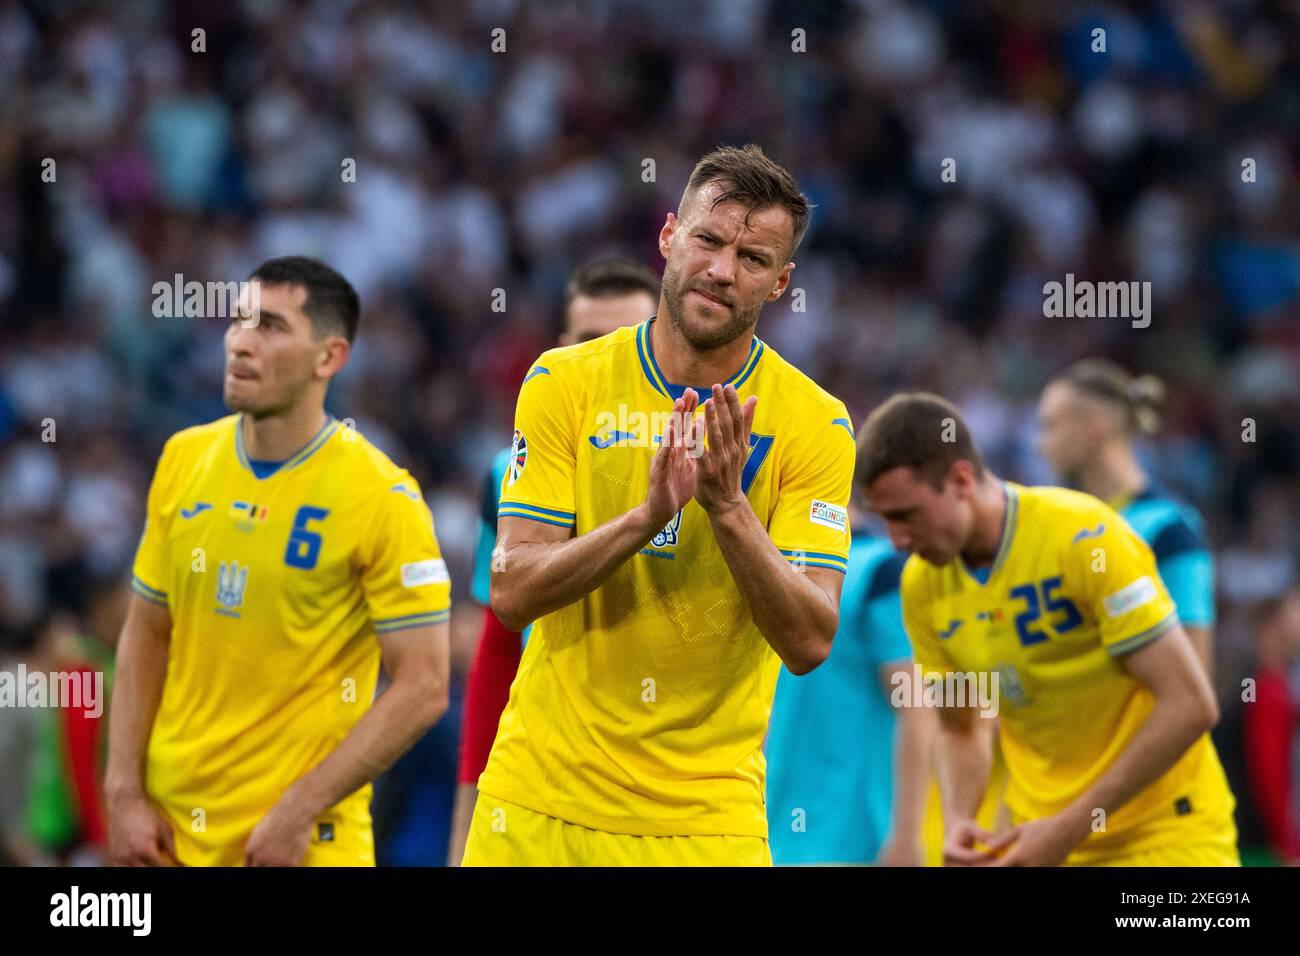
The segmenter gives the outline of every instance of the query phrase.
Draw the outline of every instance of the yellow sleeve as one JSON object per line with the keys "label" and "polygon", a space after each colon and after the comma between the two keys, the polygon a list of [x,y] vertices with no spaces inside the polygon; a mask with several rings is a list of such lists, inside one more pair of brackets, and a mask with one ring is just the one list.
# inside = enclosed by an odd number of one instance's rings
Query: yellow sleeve
{"label": "yellow sleeve", "polygon": [[564,382],[548,365],[552,352],[543,354],[525,377],[518,397],[511,454],[501,490],[498,517],[520,517],[564,527],[573,527],[575,522],[574,490],[576,470],[576,411]]}
{"label": "yellow sleeve", "polygon": [[378,507],[370,515],[360,537],[362,587],[376,632],[382,634],[446,621],[449,616],[451,586],[447,567],[441,555],[431,514],[414,479],[405,473],[378,497]]}
{"label": "yellow sleeve", "polygon": [[947,673],[954,668],[933,628],[929,584],[925,577],[925,569],[921,558],[912,555],[904,566],[900,583],[900,594],[904,626],[913,649],[913,656],[923,675],[934,673]]}
{"label": "yellow sleeve", "polygon": [[165,544],[167,529],[173,510],[170,491],[176,456],[174,440],[169,438],[162,451],[151,482],[147,497],[145,523],[134,561],[132,572],[132,590],[146,600],[165,607],[169,606],[167,584]]}
{"label": "yellow sleeve", "polygon": [[[822,412],[825,421],[811,423],[807,435],[799,436],[777,480],[778,494],[769,529],[771,540],[786,558],[797,565],[846,571],[850,534],[847,511],[855,462],[855,440],[846,409],[842,405],[837,413]],[[765,453],[760,437],[752,446],[746,468],[752,467],[754,456]]]}
{"label": "yellow sleeve", "polygon": [[1158,572],[1153,552],[1137,533],[1116,513],[1108,509],[1098,509],[1073,533],[1063,558],[1063,594],[1078,605],[1083,614],[1095,620],[1102,644],[1113,656],[1128,653],[1156,639],[1178,622],[1175,607]]}

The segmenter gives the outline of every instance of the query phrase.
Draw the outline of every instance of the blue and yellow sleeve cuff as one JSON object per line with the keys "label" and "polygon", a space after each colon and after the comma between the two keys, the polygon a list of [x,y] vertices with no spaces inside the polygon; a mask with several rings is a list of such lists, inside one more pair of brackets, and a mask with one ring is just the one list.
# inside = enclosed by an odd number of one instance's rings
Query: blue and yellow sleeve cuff
{"label": "blue and yellow sleeve cuff", "polygon": [[524,518],[563,527],[573,527],[575,523],[575,512],[545,508],[507,499],[502,499],[499,505],[497,515],[501,517],[507,516]]}
{"label": "blue and yellow sleeve cuff", "polygon": [[444,608],[440,610],[424,612],[404,616],[373,620],[376,633],[385,634],[407,629],[438,624],[449,620],[450,608]]}
{"label": "blue and yellow sleeve cuff", "polygon": [[1126,654],[1154,641],[1170,630],[1180,622],[1176,613],[1171,612],[1168,616],[1152,627],[1107,645],[1107,649],[1111,655],[1116,656]]}
{"label": "blue and yellow sleeve cuff", "polygon": [[847,557],[830,553],[797,549],[793,550],[779,549],[781,554],[790,562],[804,567],[821,567],[828,568],[845,573],[847,569]]}
{"label": "blue and yellow sleeve cuff", "polygon": [[144,582],[137,576],[133,575],[131,585],[134,592],[152,603],[165,607],[169,607],[168,596],[166,592],[152,587]]}

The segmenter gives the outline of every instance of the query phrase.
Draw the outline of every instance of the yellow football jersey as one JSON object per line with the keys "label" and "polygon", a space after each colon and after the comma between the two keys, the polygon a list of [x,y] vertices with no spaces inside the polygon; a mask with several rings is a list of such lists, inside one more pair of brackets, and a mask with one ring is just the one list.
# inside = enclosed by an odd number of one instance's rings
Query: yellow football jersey
{"label": "yellow football jersey", "polygon": [[[1048,816],[1062,809],[1094,783],[1132,739],[1154,704],[1150,692],[1124,670],[1118,658],[1157,639],[1178,622],[1174,606],[1159,576],[1151,550],[1114,510],[1089,495],[1057,488],[1023,487],[1006,482],[1007,507],[999,550],[982,583],[960,557],[938,568],[913,555],[904,568],[901,588],[905,623],[923,672],[987,674],[997,676],[1000,738],[1009,776],[1005,798],[1014,822]],[[1168,841],[1208,826],[1230,825],[1233,801],[1210,737],[1205,734],[1165,774],[1105,820],[1080,849],[1122,845],[1129,849]]]}
{"label": "yellow football jersey", "polygon": [[[164,447],[148,496],[147,521],[134,565],[134,591],[170,610],[172,629],[164,690],[148,746],[145,789],[175,826],[182,863],[238,864],[247,836],[285,790],[331,752],[372,704],[380,662],[377,634],[446,621],[449,611],[450,584],[429,513],[414,479],[353,430],[330,419],[308,445],[273,471],[245,455],[239,415],[176,433]],[[346,798],[317,821],[312,840],[371,852],[369,785]]]}
{"label": "yellow football jersey", "polygon": [[[611,832],[650,836],[729,835],[766,837],[763,742],[781,662],[759,631],[718,546],[705,511],[692,499],[650,543],[584,599],[535,621],[479,790],[567,822]],[[641,504],[657,439],[682,387],[666,382],[649,345],[651,320],[582,344],[545,352],[526,376],[518,399],[513,456],[502,486],[499,513],[572,527],[579,536]],[[752,508],[779,551],[807,567],[846,569],[849,538],[847,510],[854,460],[854,433],[844,406],[755,337],[746,361],[730,380],[742,401],[758,396],[742,484]]]}

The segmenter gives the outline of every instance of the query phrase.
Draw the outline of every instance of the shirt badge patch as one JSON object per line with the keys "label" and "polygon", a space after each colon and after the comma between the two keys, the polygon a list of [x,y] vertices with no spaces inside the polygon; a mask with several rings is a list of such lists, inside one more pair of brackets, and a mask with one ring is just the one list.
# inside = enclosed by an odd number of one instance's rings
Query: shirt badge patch
{"label": "shirt badge patch", "polygon": [[230,517],[235,520],[237,529],[243,531],[252,531],[267,520],[268,510],[266,506],[242,501],[233,501],[229,511]]}
{"label": "shirt badge patch", "polygon": [[413,588],[429,584],[449,582],[449,574],[444,559],[436,558],[404,564],[400,568],[401,579],[404,587]]}
{"label": "shirt badge patch", "polygon": [[1109,617],[1114,618],[1124,615],[1148,603],[1157,597],[1158,591],[1155,584],[1149,576],[1143,576],[1103,599],[1104,607]]}
{"label": "shirt badge patch", "polygon": [[847,512],[845,508],[822,501],[814,499],[811,504],[809,518],[810,522],[816,524],[824,526],[843,532],[847,530]]}
{"label": "shirt badge patch", "polygon": [[650,544],[651,548],[675,547],[679,540],[679,531],[682,518],[682,512],[680,509],[673,518],[660,532],[655,535]]}
{"label": "shirt badge patch", "polygon": [[509,468],[508,485],[513,485],[521,476],[526,464],[528,452],[526,438],[521,430],[515,429],[513,438]]}
{"label": "shirt badge patch", "polygon": [[216,599],[219,605],[216,611],[227,616],[239,618],[240,614],[237,609],[243,605],[249,571],[249,566],[241,566],[237,560],[228,564],[224,561],[220,562],[217,576]]}

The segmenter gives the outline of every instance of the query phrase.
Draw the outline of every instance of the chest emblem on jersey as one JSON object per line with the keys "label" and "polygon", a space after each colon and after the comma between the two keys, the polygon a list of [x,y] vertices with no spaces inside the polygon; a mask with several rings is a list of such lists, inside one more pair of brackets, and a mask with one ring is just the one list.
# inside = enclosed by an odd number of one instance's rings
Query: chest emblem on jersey
{"label": "chest emblem on jersey", "polygon": [[946,628],[938,632],[938,636],[942,639],[947,639],[952,637],[953,635],[964,623],[962,619],[952,619]]}
{"label": "chest emblem on jersey", "polygon": [[249,572],[248,566],[241,567],[238,561],[227,562],[223,561],[219,564],[217,580],[216,599],[220,606],[215,609],[217,613],[236,618],[240,617],[238,610],[243,604]]}
{"label": "chest emblem on jersey", "polygon": [[513,485],[521,476],[526,464],[528,452],[526,438],[521,430],[515,428],[508,471],[508,485]]}
{"label": "chest emblem on jersey", "polygon": [[213,506],[207,502],[196,502],[192,507],[181,509],[179,513],[183,519],[189,520],[206,511],[211,510]]}
{"label": "chest emblem on jersey", "polygon": [[1072,544],[1089,537],[1100,537],[1105,529],[1105,524],[1101,523],[1094,529],[1081,529],[1072,540]]}
{"label": "chest emblem on jersey", "polygon": [[1025,688],[1020,680],[1014,664],[1007,662],[1000,662],[994,667],[994,672],[997,676],[1001,694],[1006,696],[1011,703],[1018,706],[1024,704],[1027,699]]}
{"label": "chest emblem on jersey", "polygon": [[679,510],[673,518],[660,532],[656,534],[647,547],[642,549],[640,553],[659,558],[675,559],[676,555],[662,549],[675,547],[679,541],[679,531],[683,512]]}
{"label": "chest emblem on jersey", "polygon": [[268,511],[267,507],[243,501],[233,501],[229,511],[230,517],[235,520],[236,528],[242,531],[252,531],[266,521]]}

